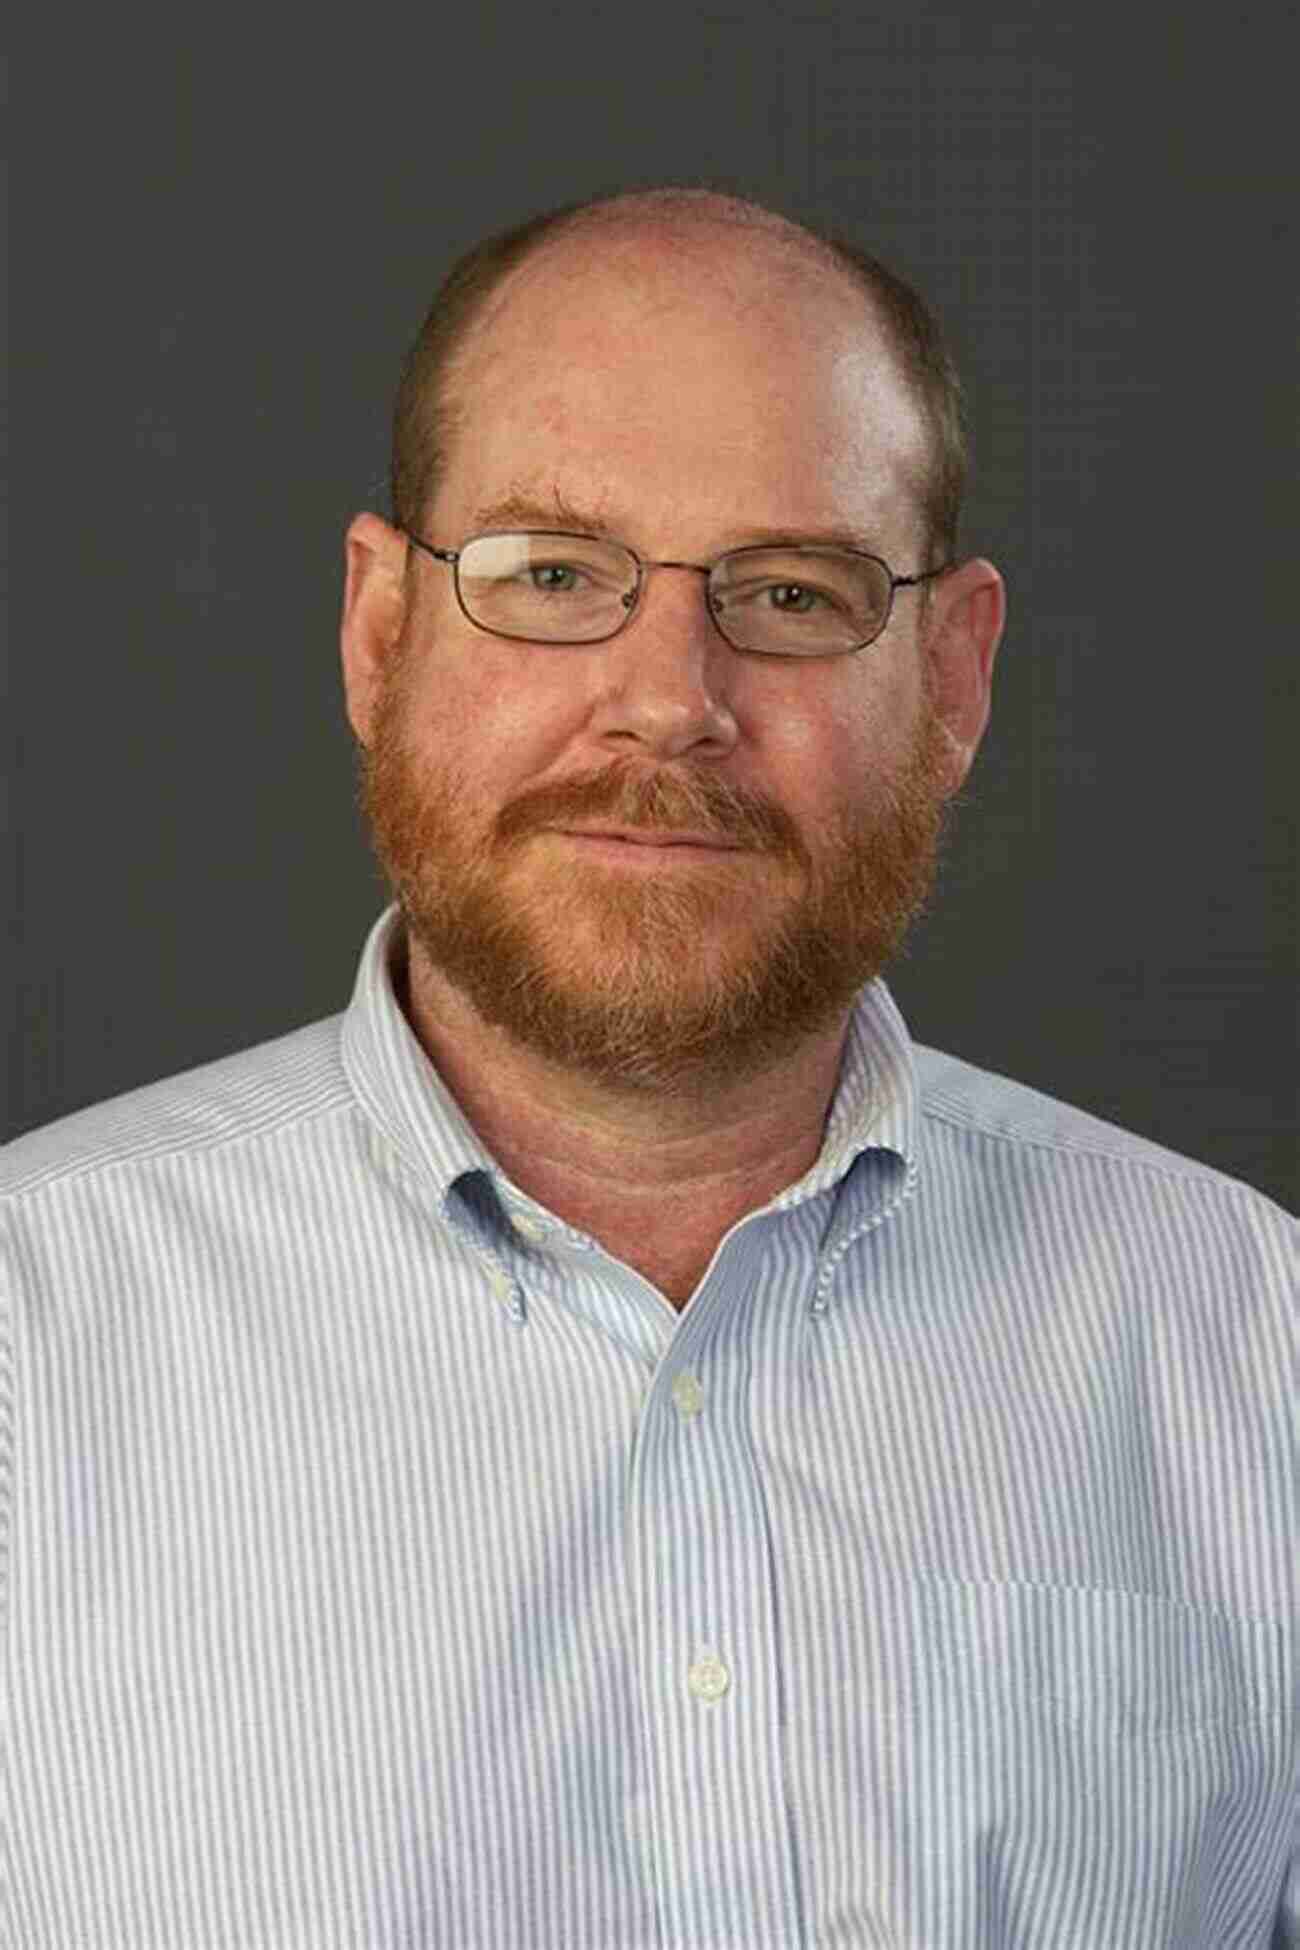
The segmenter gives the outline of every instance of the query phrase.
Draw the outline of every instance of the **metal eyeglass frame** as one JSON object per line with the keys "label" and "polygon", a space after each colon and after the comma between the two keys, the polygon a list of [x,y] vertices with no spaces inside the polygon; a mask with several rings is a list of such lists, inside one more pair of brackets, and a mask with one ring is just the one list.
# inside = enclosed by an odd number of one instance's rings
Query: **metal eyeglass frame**
{"label": "metal eyeglass frame", "polygon": [[[570,647],[610,640],[626,626],[636,612],[648,568],[663,567],[690,570],[710,578],[718,562],[749,553],[769,553],[778,548],[787,553],[825,554],[829,552],[856,556],[878,563],[889,577],[890,589],[881,624],[873,635],[844,649],[790,654],[809,659],[854,654],[878,640],[891,620],[895,593],[898,588],[915,586],[945,574],[958,565],[951,560],[937,568],[909,576],[896,576],[885,559],[866,551],[844,546],[793,542],[789,544],[757,544],[726,551],[711,564],[642,559],[628,544],[616,543],[636,564],[637,580],[634,588],[621,597],[625,612],[621,620],[601,636],[572,639],[545,639],[549,646]],[[468,622],[478,630],[508,640],[529,641],[527,635],[492,629],[478,621],[467,608],[461,590],[459,568],[460,555],[473,542],[508,535],[544,535],[550,538],[590,542],[612,539],[588,535],[575,531],[541,530],[511,530],[489,531],[466,538],[456,549],[433,545],[408,529],[400,529],[410,543],[432,559],[452,567],[457,604]],[[706,596],[706,609],[719,633],[732,649],[742,654],[769,657],[782,654],[734,644],[721,623],[716,605]]]}

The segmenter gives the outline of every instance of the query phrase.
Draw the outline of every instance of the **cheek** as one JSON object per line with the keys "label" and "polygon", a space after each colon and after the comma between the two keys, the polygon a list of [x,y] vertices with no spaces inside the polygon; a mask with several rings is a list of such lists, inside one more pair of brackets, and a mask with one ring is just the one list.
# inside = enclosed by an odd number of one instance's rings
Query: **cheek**
{"label": "cheek", "polygon": [[760,742],[767,785],[796,812],[801,806],[808,815],[829,814],[859,800],[874,779],[891,772],[906,759],[915,707],[898,698],[861,685],[836,696],[789,697],[769,714]]}
{"label": "cheek", "polygon": [[576,673],[538,664],[538,653],[480,637],[474,643],[446,645],[428,657],[404,701],[411,743],[427,762],[473,783],[488,801],[498,803],[559,764],[583,718]]}

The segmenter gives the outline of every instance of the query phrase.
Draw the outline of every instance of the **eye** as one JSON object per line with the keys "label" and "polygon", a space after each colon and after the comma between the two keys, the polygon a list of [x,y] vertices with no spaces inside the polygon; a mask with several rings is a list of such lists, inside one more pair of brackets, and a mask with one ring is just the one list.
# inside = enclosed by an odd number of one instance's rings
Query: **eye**
{"label": "eye", "polygon": [[825,603],[826,598],[821,592],[799,583],[785,582],[768,585],[766,592],[774,608],[785,614],[806,614],[819,604]]}
{"label": "eye", "polygon": [[542,592],[571,593],[576,589],[581,578],[581,571],[571,564],[557,563],[532,563],[526,572],[533,587]]}

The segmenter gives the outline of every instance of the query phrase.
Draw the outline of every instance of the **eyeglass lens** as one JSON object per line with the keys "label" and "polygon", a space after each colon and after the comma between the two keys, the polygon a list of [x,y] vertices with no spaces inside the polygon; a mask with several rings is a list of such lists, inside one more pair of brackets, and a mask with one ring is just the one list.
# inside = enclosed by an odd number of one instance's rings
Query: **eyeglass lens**
{"label": "eyeglass lens", "polygon": [[[744,548],[724,556],[712,567],[708,598],[719,627],[736,648],[785,656],[832,654],[861,646],[879,634],[888,613],[891,593],[888,570],[870,558],[828,548]],[[477,537],[462,549],[457,566],[461,601],[470,618],[488,631],[534,641],[568,643],[602,640],[625,622],[637,584],[637,560],[621,545],[591,537],[520,533]]]}

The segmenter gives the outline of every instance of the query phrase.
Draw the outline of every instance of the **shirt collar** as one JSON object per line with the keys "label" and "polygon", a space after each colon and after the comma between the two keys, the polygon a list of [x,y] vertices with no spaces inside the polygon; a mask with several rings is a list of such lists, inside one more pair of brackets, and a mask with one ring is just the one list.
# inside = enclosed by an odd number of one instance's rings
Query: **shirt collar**
{"label": "shirt collar", "polygon": [[860,990],[849,1020],[838,1080],[827,1118],[821,1152],[808,1174],[774,1201],[778,1209],[824,1190],[841,1180],[864,1153],[888,1153],[910,1179],[915,1173],[918,1112],[916,1070],[912,1043],[904,1020],[884,981],[877,977]]}
{"label": "shirt collar", "polygon": [[403,986],[406,956],[405,930],[399,906],[394,902],[375,922],[364,945],[351,1000],[342,1023],[342,1053],[346,1074],[363,1107],[414,1172],[434,1181],[441,1202],[452,1186],[466,1171],[495,1171],[495,1163],[415,1035],[398,998],[398,986]]}
{"label": "shirt collar", "polygon": [[[397,995],[405,960],[405,929],[395,902],[376,921],[365,942],[351,1000],[342,1022],[342,1058],[353,1089],[366,1111],[416,1174],[433,1179],[441,1203],[465,1172],[485,1172],[497,1180],[500,1170],[414,1035]],[[876,978],[859,993],[850,1019],[840,1071],[819,1156],[806,1175],[773,1200],[773,1210],[787,1209],[839,1183],[864,1152],[889,1153],[910,1180],[916,1169],[917,1085],[913,1049],[906,1025],[883,980]]]}

